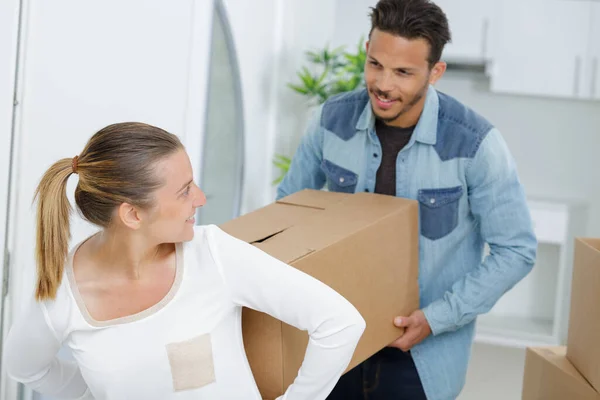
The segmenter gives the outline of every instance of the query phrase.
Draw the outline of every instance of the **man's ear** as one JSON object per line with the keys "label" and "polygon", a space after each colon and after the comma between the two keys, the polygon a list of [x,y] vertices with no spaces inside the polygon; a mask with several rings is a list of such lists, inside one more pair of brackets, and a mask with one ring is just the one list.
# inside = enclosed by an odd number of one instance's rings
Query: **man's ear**
{"label": "man's ear", "polygon": [[432,86],[433,85],[442,77],[445,72],[447,68],[447,64],[444,62],[440,61],[435,64],[432,69],[429,78],[429,82]]}

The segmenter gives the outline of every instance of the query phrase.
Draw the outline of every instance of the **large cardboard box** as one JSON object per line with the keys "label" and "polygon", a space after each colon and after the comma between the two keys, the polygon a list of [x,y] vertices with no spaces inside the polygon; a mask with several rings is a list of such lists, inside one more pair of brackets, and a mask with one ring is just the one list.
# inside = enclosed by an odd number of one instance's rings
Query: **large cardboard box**
{"label": "large cardboard box", "polygon": [[575,246],[573,270],[573,278],[571,288],[571,302],[569,326],[567,345],[567,356],[573,364],[592,385],[600,393],[600,239],[577,238],[575,242]]}
{"label": "large cardboard box", "polygon": [[[253,244],[273,256],[318,279],[336,290],[354,305],[365,319],[367,327],[359,343],[348,369],[352,368],[396,339],[403,332],[393,326],[393,318],[398,315],[407,315],[419,308],[418,267],[418,205],[416,201],[375,194],[345,194],[320,191],[304,190],[263,208],[221,225],[223,230],[240,239]],[[243,309],[243,332],[246,351],[253,373],[263,398],[273,399],[281,395],[294,380],[301,365],[308,342],[308,334],[266,315],[249,309]]]}
{"label": "large cardboard box", "polygon": [[522,400],[600,400],[600,395],[584,378],[570,362],[566,357],[566,347],[545,347],[543,348],[528,348],[526,354],[522,396]]}

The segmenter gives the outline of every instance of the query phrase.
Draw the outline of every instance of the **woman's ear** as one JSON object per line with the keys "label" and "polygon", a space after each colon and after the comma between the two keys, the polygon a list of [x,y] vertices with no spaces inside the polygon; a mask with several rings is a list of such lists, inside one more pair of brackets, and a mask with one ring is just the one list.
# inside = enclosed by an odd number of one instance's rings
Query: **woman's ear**
{"label": "woman's ear", "polygon": [[122,203],[118,208],[118,217],[122,224],[123,224],[131,229],[137,230],[141,227],[142,219],[142,215],[137,209],[137,208],[127,203]]}

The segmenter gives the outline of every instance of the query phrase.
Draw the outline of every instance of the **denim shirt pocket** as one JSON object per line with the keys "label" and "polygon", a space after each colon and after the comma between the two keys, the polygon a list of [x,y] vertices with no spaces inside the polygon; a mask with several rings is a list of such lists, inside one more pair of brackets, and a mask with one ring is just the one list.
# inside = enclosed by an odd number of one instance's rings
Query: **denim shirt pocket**
{"label": "denim shirt pocket", "polygon": [[418,191],[418,196],[420,215],[420,224],[421,234],[425,237],[431,240],[435,240],[440,239],[449,234],[455,229],[458,224],[458,219],[459,201],[463,193],[462,185],[458,187],[431,189],[422,189]]}
{"label": "denim shirt pocket", "polygon": [[328,188],[330,191],[350,193],[354,193],[358,182],[358,175],[351,171],[337,165],[328,160],[324,159],[321,164],[321,168],[327,176]]}

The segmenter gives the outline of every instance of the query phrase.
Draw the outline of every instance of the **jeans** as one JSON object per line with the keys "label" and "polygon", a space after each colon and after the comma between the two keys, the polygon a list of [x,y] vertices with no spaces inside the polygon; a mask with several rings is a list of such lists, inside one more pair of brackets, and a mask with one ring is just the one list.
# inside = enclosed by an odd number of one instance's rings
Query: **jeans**
{"label": "jeans", "polygon": [[427,400],[417,371],[411,355],[395,348],[385,348],[343,375],[327,399],[332,400]]}

